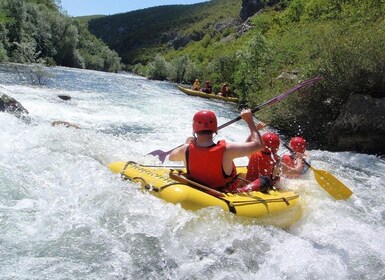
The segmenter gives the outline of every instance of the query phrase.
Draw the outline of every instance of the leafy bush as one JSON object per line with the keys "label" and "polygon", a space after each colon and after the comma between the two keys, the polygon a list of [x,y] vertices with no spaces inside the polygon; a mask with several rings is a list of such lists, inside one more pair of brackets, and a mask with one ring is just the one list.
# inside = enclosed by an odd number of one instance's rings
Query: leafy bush
{"label": "leafy bush", "polygon": [[169,70],[170,68],[169,63],[165,60],[163,56],[159,55],[157,55],[154,60],[154,61],[149,64],[149,68],[148,77],[151,79],[162,80],[166,80],[169,74]]}
{"label": "leafy bush", "polygon": [[170,69],[169,74],[169,79],[172,81],[179,83],[183,82],[185,78],[186,74],[187,68],[190,62],[189,60],[189,56],[187,55],[184,55],[177,57],[171,61]]}

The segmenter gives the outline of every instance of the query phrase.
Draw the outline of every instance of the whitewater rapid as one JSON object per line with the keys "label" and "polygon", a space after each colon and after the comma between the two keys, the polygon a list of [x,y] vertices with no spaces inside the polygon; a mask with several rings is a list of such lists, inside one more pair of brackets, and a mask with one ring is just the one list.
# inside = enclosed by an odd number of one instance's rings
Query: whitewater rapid
{"label": "whitewater rapid", "polygon": [[[133,160],[145,164],[159,165],[158,159],[146,154],[157,149],[168,150],[181,144],[191,133],[191,120],[194,113],[202,109],[211,109],[217,113],[219,125],[238,116],[236,105],[187,96],[179,91],[174,84],[150,80],[129,74],[114,74],[56,67],[45,69],[53,75],[46,86],[35,86],[19,79],[18,75],[0,68],[0,91],[18,100],[29,112],[27,121],[0,111],[0,279],[379,279],[385,279],[385,161],[375,156],[349,152],[339,153],[317,150],[309,150],[313,166],[332,173],[354,192],[348,200],[336,201],[317,185],[311,172],[301,179],[286,181],[287,186],[300,193],[303,215],[299,222],[287,229],[282,229],[234,216],[217,208],[189,211],[140,191],[139,186],[125,181],[108,170],[107,165],[112,162]],[[217,140],[223,138],[229,141],[244,141],[248,130],[241,121],[220,130]],[[72,122],[81,129],[50,125],[56,120]],[[71,101],[60,100],[59,94],[71,95]],[[247,159],[239,159],[238,164],[245,164]]]}

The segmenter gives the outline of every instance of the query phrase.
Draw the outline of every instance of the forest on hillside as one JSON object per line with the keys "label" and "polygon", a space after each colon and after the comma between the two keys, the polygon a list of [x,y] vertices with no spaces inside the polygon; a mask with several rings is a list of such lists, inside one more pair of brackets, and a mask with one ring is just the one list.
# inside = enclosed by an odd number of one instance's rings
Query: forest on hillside
{"label": "forest on hillside", "polygon": [[119,55],[108,47],[104,42],[98,39],[87,30],[86,25],[82,24],[66,15],[61,10],[60,5],[60,1],[50,0],[0,0],[0,63],[10,62],[28,64],[55,65],[115,72],[121,70],[121,64]]}

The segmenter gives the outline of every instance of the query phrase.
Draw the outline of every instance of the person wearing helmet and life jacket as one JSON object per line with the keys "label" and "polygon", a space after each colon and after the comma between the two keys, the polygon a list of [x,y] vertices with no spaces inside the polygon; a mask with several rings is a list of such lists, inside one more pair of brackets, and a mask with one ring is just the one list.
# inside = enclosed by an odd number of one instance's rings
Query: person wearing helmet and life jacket
{"label": "person wearing helmet and life jacket", "polygon": [[210,94],[212,93],[212,86],[210,82],[208,81],[206,81],[203,88],[200,90],[203,92]]}
{"label": "person wearing helmet and life jacket", "polygon": [[229,85],[227,83],[223,83],[221,87],[220,92],[217,94],[224,97],[227,97],[229,94]]}
{"label": "person wearing helmet and life jacket", "polygon": [[201,87],[199,79],[196,79],[193,84],[192,89],[198,91],[200,91],[200,87]]}
{"label": "person wearing helmet and life jacket", "polygon": [[271,188],[278,185],[280,178],[279,176],[280,172],[280,158],[277,153],[280,145],[280,140],[278,135],[271,132],[267,132],[262,135],[262,137],[264,148],[260,151],[254,152],[249,158],[249,160],[246,177],[246,181],[249,182],[246,186],[239,188],[239,192],[256,191],[267,192],[269,188]]}
{"label": "person wearing helmet and life jacket", "polygon": [[193,118],[193,137],[189,137],[184,145],[173,150],[169,156],[169,161],[183,161],[186,167],[189,178],[194,181],[220,191],[227,192],[231,192],[237,177],[236,167],[233,161],[234,159],[250,155],[252,152],[257,151],[263,148],[262,139],[253,121],[253,116],[250,110],[248,109],[241,112],[241,118],[247,123],[250,133],[250,141],[242,143],[228,142],[221,140],[215,143],[213,137],[218,132],[217,119],[215,113],[208,110],[203,110],[196,113]]}
{"label": "person wearing helmet and life jacket", "polygon": [[281,164],[282,166],[282,173],[284,177],[291,178],[297,178],[306,173],[309,168],[303,161],[307,157],[306,153],[307,141],[301,137],[297,136],[290,139],[289,146],[293,152],[293,153],[283,155]]}

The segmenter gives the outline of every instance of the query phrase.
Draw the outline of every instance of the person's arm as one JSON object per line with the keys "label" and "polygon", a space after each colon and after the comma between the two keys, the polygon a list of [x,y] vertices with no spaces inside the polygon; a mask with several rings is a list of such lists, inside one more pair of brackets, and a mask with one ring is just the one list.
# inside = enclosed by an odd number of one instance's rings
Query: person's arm
{"label": "person's arm", "polygon": [[[294,167],[292,167],[286,164],[285,161],[283,161],[281,162],[282,172],[284,175],[291,176],[297,176],[301,175],[304,167],[303,158],[302,156],[295,156],[294,159]],[[291,155],[286,155],[283,157],[290,156],[291,158]]]}
{"label": "person's arm", "polygon": [[169,155],[169,160],[172,161],[181,161],[185,162],[185,153],[188,146],[188,145],[194,141],[195,141],[195,138],[193,137],[189,137],[186,139],[186,143],[179,147],[173,150]]}
{"label": "person's arm", "polygon": [[302,169],[303,171],[304,165],[303,160],[301,156],[295,158],[295,168],[294,166],[293,171],[299,174],[302,174]]}
{"label": "person's arm", "polygon": [[263,146],[263,142],[260,134],[258,129],[253,120],[253,114],[252,114],[250,109],[249,109],[241,111],[241,116],[244,121],[245,121],[249,128],[250,132],[250,142],[254,144],[255,149],[261,149]]}
{"label": "person's arm", "polygon": [[[258,131],[263,129],[267,126],[264,122],[260,121],[257,123],[255,123],[255,125]],[[251,136],[250,134],[246,139],[246,142],[250,142]]]}
{"label": "person's arm", "polygon": [[250,155],[252,152],[260,150],[263,148],[263,144],[261,136],[253,121],[253,116],[250,109],[241,111],[241,118],[245,121],[249,128],[250,133],[249,137],[249,141],[244,143],[228,143],[225,155],[227,162],[231,161],[236,158]]}

